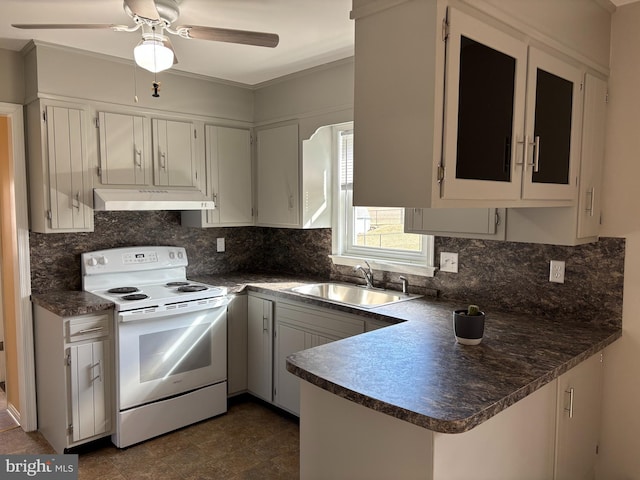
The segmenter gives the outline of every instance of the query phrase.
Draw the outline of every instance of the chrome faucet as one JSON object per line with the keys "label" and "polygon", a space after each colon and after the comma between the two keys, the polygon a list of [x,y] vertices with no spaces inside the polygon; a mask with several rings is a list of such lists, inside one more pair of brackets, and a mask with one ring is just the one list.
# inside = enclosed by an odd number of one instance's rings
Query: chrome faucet
{"label": "chrome faucet", "polygon": [[373,272],[369,263],[365,260],[364,262],[367,266],[366,270],[362,265],[356,265],[354,268],[354,272],[361,271],[363,275],[366,282],[366,288],[373,288]]}
{"label": "chrome faucet", "polygon": [[402,292],[403,294],[407,294],[408,292],[408,282],[407,278],[403,276],[399,276],[399,280],[401,281],[402,285]]}

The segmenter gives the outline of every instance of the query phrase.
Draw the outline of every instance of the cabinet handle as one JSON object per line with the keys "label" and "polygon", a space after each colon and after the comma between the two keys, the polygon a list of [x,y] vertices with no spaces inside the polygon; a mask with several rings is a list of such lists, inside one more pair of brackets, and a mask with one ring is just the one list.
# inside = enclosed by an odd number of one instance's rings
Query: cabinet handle
{"label": "cabinet handle", "polygon": [[533,171],[537,173],[539,170],[539,162],[540,142],[540,138],[539,136],[535,136],[534,143],[533,141],[534,150]]}
{"label": "cabinet handle", "polygon": [[95,369],[97,366],[98,370],[98,374],[93,377],[92,381],[100,380],[101,382],[102,378],[102,361],[100,360],[95,364],[94,364],[92,368]]}
{"label": "cabinet handle", "polygon": [[263,315],[263,331],[267,331],[269,330],[269,326],[268,317],[264,317]]}
{"label": "cabinet handle", "polygon": [[218,207],[219,207],[218,198],[218,196],[215,192],[213,195],[213,201],[215,206]]}
{"label": "cabinet handle", "polygon": [[573,418],[573,414],[574,394],[574,388],[572,387],[568,389],[570,390],[565,390],[565,393],[569,395],[569,406],[564,409],[565,411],[569,412],[569,418],[571,419]]}
{"label": "cabinet handle", "polygon": [[134,164],[141,169],[142,167],[142,153],[141,149],[138,149],[134,144]]}
{"label": "cabinet handle", "polygon": [[159,153],[160,157],[160,166],[161,168],[166,170],[166,154],[165,152],[161,152]]}
{"label": "cabinet handle", "polygon": [[294,195],[290,194],[288,199],[289,209],[293,209],[293,196]]}
{"label": "cabinet handle", "polygon": [[589,214],[590,217],[593,217],[594,213],[595,195],[595,187],[592,187],[587,193],[590,197],[589,207],[586,210]]}
{"label": "cabinet handle", "polygon": [[80,192],[78,191],[73,198],[72,203],[72,207],[77,209],[80,210]]}
{"label": "cabinet handle", "polygon": [[81,330],[80,330],[72,335],[74,336],[79,335],[84,335],[90,333],[101,331],[105,328],[102,326],[98,326],[100,327],[93,327]]}

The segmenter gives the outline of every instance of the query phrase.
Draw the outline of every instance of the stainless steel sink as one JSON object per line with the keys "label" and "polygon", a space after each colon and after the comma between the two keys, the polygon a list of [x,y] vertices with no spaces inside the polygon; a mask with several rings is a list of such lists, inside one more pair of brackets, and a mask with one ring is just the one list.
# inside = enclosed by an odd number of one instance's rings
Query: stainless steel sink
{"label": "stainless steel sink", "polygon": [[368,289],[360,286],[335,283],[318,283],[291,288],[291,291],[304,295],[321,299],[327,301],[352,306],[367,308],[377,307],[403,301],[410,300],[421,297],[421,295],[417,295],[405,294],[389,290],[377,289]]}

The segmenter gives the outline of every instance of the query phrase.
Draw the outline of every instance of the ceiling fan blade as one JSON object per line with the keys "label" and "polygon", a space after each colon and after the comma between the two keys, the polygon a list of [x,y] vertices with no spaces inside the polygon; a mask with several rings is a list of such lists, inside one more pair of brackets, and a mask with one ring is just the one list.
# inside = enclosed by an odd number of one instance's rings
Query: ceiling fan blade
{"label": "ceiling fan blade", "polygon": [[12,24],[13,27],[21,29],[113,29],[114,27],[118,27],[118,25],[112,24]]}
{"label": "ceiling fan blade", "polygon": [[277,46],[279,42],[279,36],[276,34],[230,29],[199,26],[180,26],[175,29],[181,32],[186,32],[186,36],[190,38],[241,44],[269,47],[273,48]]}
{"label": "ceiling fan blade", "polygon": [[161,19],[156,7],[154,0],[124,0],[125,5],[127,6],[132,13],[138,16],[149,20],[158,21]]}

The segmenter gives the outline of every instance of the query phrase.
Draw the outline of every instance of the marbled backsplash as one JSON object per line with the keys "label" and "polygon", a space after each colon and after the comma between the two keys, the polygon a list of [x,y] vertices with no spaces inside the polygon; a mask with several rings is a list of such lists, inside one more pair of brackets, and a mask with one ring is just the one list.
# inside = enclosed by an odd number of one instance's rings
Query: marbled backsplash
{"label": "marbled backsplash", "polygon": [[[409,275],[410,291],[460,301],[462,307],[469,303],[476,303],[489,314],[491,310],[508,311],[536,316],[571,315],[591,322],[621,325],[625,240],[617,238],[605,238],[596,243],[574,247],[436,237],[436,265],[441,251],[459,253],[459,274],[437,272],[434,278]],[[156,212],[95,212],[95,231],[90,233],[60,234],[30,233],[32,292],[39,293],[54,290],[81,290],[80,253],[123,246],[173,245],[186,247],[189,260],[187,275],[191,277],[240,272],[288,274],[361,283],[361,277],[354,274],[351,268],[333,266],[328,256],[331,252],[331,229],[302,230],[247,227],[198,229],[181,226],[179,212],[160,211]],[[549,283],[549,263],[552,259],[566,261],[566,280],[563,284]],[[375,285],[400,290],[398,274],[375,271]],[[217,237],[225,237],[226,251],[218,254],[215,247]]]}

